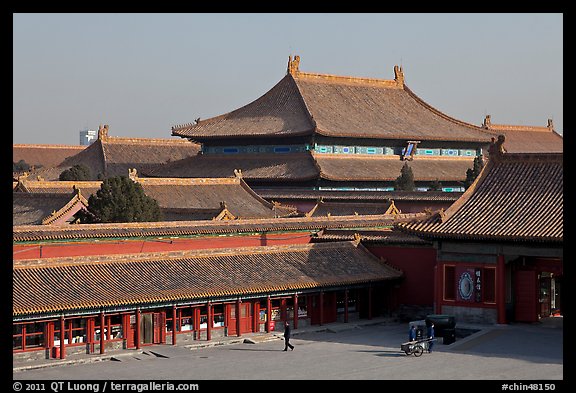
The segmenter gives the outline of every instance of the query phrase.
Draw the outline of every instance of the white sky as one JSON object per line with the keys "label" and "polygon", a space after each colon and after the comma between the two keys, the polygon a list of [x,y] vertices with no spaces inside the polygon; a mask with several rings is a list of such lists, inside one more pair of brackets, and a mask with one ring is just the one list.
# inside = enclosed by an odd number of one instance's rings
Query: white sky
{"label": "white sky", "polygon": [[97,129],[100,124],[109,124],[111,136],[170,138],[172,126],[222,114],[250,103],[271,88],[285,75],[288,56],[296,54],[301,57],[301,71],[387,79],[394,79],[393,68],[396,64],[403,66],[407,86],[428,104],[459,120],[479,125],[489,113],[493,123],[545,126],[551,117],[557,131],[563,135],[563,15],[559,13],[527,14],[454,14],[283,14],[177,14],[163,13],[73,14],[24,14],[13,14],[13,142],[79,145],[79,131],[86,128]]}

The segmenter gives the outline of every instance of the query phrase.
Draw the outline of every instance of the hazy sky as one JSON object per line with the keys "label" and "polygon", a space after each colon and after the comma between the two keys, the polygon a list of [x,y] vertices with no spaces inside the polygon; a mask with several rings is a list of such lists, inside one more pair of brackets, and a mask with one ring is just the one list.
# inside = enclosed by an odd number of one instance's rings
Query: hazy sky
{"label": "hazy sky", "polygon": [[459,120],[479,125],[488,113],[493,123],[545,126],[551,117],[557,131],[563,134],[563,15],[559,13],[529,14],[383,14],[299,14],[195,14],[147,13],[89,14],[13,14],[13,143],[79,145],[79,131],[86,128],[97,129],[100,124],[109,124],[109,135],[125,137],[170,138],[172,126],[223,114],[252,102],[274,86],[285,74],[289,54],[300,55],[300,71],[386,79],[394,79],[393,66],[403,65],[406,85],[428,104]]}

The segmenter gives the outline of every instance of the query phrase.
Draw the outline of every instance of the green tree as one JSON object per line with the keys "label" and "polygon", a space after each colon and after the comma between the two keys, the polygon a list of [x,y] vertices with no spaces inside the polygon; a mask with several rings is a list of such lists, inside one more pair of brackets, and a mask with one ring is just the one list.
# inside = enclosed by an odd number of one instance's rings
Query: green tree
{"label": "green tree", "polygon": [[415,188],[414,178],[412,170],[406,161],[401,170],[401,174],[395,181],[395,189],[405,191],[413,191]]}
{"label": "green tree", "polygon": [[88,211],[81,213],[78,217],[83,223],[108,222],[141,222],[160,221],[162,218],[161,210],[156,200],[146,195],[141,185],[124,176],[118,176],[104,179],[100,189],[88,199]]}
{"label": "green tree", "polygon": [[81,181],[90,180],[91,174],[89,168],[83,164],[77,164],[70,168],[63,171],[59,176],[59,180],[64,181]]}
{"label": "green tree", "polygon": [[473,165],[473,168],[468,168],[466,172],[465,188],[467,189],[474,181],[480,173],[483,168],[484,164],[484,163],[482,155],[480,155],[475,157]]}
{"label": "green tree", "polygon": [[441,191],[442,189],[442,185],[440,181],[436,178],[435,181],[434,181],[431,183],[429,188],[428,191]]}
{"label": "green tree", "polygon": [[30,169],[30,165],[24,160],[22,159],[15,163],[13,161],[13,172],[16,172],[27,171]]}

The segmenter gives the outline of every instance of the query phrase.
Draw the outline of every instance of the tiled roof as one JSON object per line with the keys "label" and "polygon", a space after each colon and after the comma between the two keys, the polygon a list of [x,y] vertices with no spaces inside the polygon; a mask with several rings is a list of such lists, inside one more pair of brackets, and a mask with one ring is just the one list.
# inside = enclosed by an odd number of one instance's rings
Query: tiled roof
{"label": "tiled roof", "polygon": [[248,135],[252,136],[263,135],[273,138],[310,134],[314,131],[314,126],[299,93],[296,85],[292,77],[286,75],[280,82],[258,99],[234,111],[215,117],[203,120],[196,124],[181,125],[172,127],[172,136],[189,137],[196,140]]}
{"label": "tiled roof", "polygon": [[563,242],[563,153],[503,153],[492,157],[472,186],[453,204],[444,212],[440,212],[428,219],[411,223],[401,223],[396,226],[401,229],[413,234],[427,238],[471,239],[489,240],[540,242]]}
{"label": "tiled roof", "polygon": [[65,193],[47,193],[35,194],[19,192],[13,192],[13,225],[28,225],[49,224],[56,223],[62,217],[72,215],[80,209],[87,207],[87,202],[83,197],[71,192]]}
{"label": "tiled roof", "polygon": [[346,216],[324,217],[307,217],[252,219],[227,221],[183,221],[110,224],[77,224],[72,226],[48,228],[44,226],[30,225],[13,227],[13,242],[89,239],[170,236],[186,236],[212,234],[235,234],[261,232],[319,230],[325,228],[363,228],[386,227],[391,226],[397,222],[409,221],[419,217],[425,217],[426,213],[403,213],[394,215]]}
{"label": "tiled roof", "polygon": [[74,145],[56,145],[34,144],[13,144],[13,162],[17,162],[23,160],[30,165],[49,167],[56,166],[67,158],[75,155],[84,150],[88,146]]}
{"label": "tiled roof", "polygon": [[347,77],[299,72],[295,74],[295,79],[304,100],[316,123],[316,132],[325,136],[391,139],[406,139],[479,142],[488,143],[491,137],[479,127],[450,117],[427,104],[412,92],[406,85],[389,80]]}
{"label": "tiled roof", "polygon": [[314,217],[325,216],[367,215],[390,214],[397,214],[397,210],[392,202],[378,203],[358,203],[336,202],[328,202],[321,200],[305,215]]}
{"label": "tiled roof", "polygon": [[106,177],[112,176],[125,175],[129,169],[135,168],[142,173],[152,170],[161,164],[168,162],[180,160],[197,154],[199,150],[199,146],[186,140],[178,139],[157,139],[135,138],[126,138],[108,137],[102,144],[106,165]]}
{"label": "tiled roof", "polygon": [[334,243],[187,251],[171,253],[141,254],[46,259],[13,261],[13,316],[19,316],[91,309],[96,310],[103,308],[201,300],[257,294],[268,294],[281,291],[295,291],[385,281],[399,278],[403,273],[381,261],[356,242],[336,242]]}
{"label": "tiled roof", "polygon": [[89,196],[96,193],[100,189],[102,181],[61,181],[57,180],[51,181],[41,181],[30,179],[21,179],[18,183],[16,190],[18,192],[25,192],[38,194],[45,193],[52,193],[69,194],[76,190],[80,190],[82,194],[85,198],[89,198]]}
{"label": "tiled roof", "polygon": [[128,174],[128,169],[136,168],[140,172],[150,171],[160,164],[183,159],[198,154],[199,146],[186,140],[178,139],[132,138],[108,137],[99,139],[77,154],[52,167],[46,167],[34,172],[31,177],[41,176],[43,180],[57,180],[62,172],[78,164],[82,164],[88,167],[93,180],[97,179],[99,174],[109,177]]}
{"label": "tiled roof", "polygon": [[320,169],[320,177],[328,180],[339,181],[394,181],[401,173],[402,166],[406,163],[411,167],[415,181],[433,181],[437,179],[441,181],[464,181],[466,177],[466,170],[473,167],[474,157],[418,157],[410,161],[402,161],[396,156],[389,157],[385,156],[360,156],[352,155],[348,156],[332,154],[313,154]]}
{"label": "tiled roof", "polygon": [[161,208],[172,209],[182,209],[184,214],[191,214],[193,209],[202,215],[210,211],[217,212],[210,219],[217,217],[224,207],[237,219],[262,218],[271,218],[277,216],[286,216],[295,213],[294,209],[275,205],[263,199],[251,190],[249,186],[241,178],[213,178],[205,179],[183,178],[137,178],[137,182],[141,184],[146,194],[156,200]]}
{"label": "tiled roof", "polygon": [[545,127],[518,125],[496,124],[491,123],[489,114],[487,115],[483,125],[485,129],[496,137],[501,134],[505,135],[505,147],[508,153],[541,153],[551,152],[549,153],[563,152],[563,136],[557,133],[554,129],[552,120],[547,121],[549,126]]}
{"label": "tiled roof", "polygon": [[382,80],[300,72],[298,67],[289,67],[287,75],[275,86],[261,97],[247,105],[232,112],[192,124],[172,127],[172,135],[190,138],[198,141],[212,138],[265,136],[272,138],[310,134],[314,132],[327,136],[390,139],[414,139],[489,143],[491,136],[480,127],[454,119],[433,108],[418,97],[405,85],[402,69],[395,67],[396,80]]}
{"label": "tiled roof", "polygon": [[284,199],[310,201],[315,201],[321,198],[325,201],[377,201],[400,200],[427,201],[455,201],[463,194],[460,192],[453,192],[431,191],[424,192],[416,191],[411,192],[405,191],[362,191],[364,190],[350,191],[320,190],[292,189],[288,189],[284,188],[280,189],[262,189],[258,188],[254,190],[263,198],[271,201]]}
{"label": "tiled roof", "polygon": [[150,172],[142,174],[147,176],[158,177],[234,177],[234,170],[241,170],[243,179],[249,180],[265,180],[274,182],[280,180],[291,181],[316,179],[318,175],[318,170],[310,153],[292,153],[288,154],[240,154],[236,155],[208,154],[202,154],[182,160],[165,164]]}
{"label": "tiled roof", "polygon": [[[207,179],[177,178],[142,178],[136,176],[132,178],[142,185],[145,194],[157,201],[164,214],[164,220],[172,220],[212,219],[217,217],[225,207],[236,219],[284,217],[292,215],[296,212],[294,208],[268,202],[259,196],[240,178],[211,178]],[[86,199],[100,190],[101,181],[43,181],[21,180],[16,190],[31,193],[62,193],[69,195],[74,189],[78,189]]]}

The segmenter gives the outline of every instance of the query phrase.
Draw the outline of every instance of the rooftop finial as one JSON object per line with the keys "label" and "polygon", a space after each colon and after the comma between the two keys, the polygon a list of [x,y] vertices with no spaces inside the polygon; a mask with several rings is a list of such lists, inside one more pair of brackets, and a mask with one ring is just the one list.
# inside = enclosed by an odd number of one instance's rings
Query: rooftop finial
{"label": "rooftop finial", "polygon": [[554,130],[553,119],[548,119],[547,128],[551,130]]}
{"label": "rooftop finial", "polygon": [[133,181],[137,181],[138,176],[137,173],[137,169],[135,168],[130,169],[130,167],[128,170],[129,174],[129,178]]}
{"label": "rooftop finial", "polygon": [[394,68],[395,80],[397,84],[402,85],[404,84],[404,77],[403,70],[402,66],[395,65]]}
{"label": "rooftop finial", "polygon": [[491,117],[490,115],[486,115],[483,123],[483,127],[485,128],[489,128],[491,123]]}
{"label": "rooftop finial", "polygon": [[507,152],[507,151],[503,145],[504,145],[505,139],[505,135],[501,134],[499,135],[498,136],[496,141],[494,137],[491,138],[491,143],[489,147],[489,158],[492,159],[496,159],[497,156],[501,156],[503,154]]}
{"label": "rooftop finial", "polygon": [[292,61],[292,57],[290,54],[289,58],[287,70],[287,74],[288,73],[292,75],[296,75],[299,71],[299,67],[300,57],[301,56],[295,55],[293,60]]}
{"label": "rooftop finial", "polygon": [[108,135],[108,125],[103,125],[105,126],[100,125],[99,127],[98,134],[98,139],[103,140],[107,139]]}

